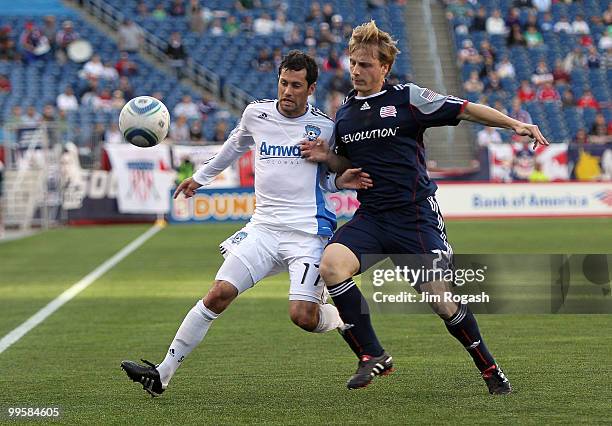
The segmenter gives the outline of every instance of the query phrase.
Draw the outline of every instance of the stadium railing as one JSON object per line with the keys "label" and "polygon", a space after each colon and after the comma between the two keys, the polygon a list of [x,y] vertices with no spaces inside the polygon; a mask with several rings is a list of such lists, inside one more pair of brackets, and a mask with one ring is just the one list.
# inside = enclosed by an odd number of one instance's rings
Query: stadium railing
{"label": "stadium railing", "polygon": [[4,151],[5,167],[1,191],[2,228],[9,227],[27,230],[33,227],[46,228],[60,222],[61,217],[62,157],[64,146],[63,139],[60,135],[61,129],[56,125],[43,123],[35,127],[13,126],[8,125],[3,128],[4,139],[2,144]]}
{"label": "stadium railing", "polygon": [[245,108],[245,106],[252,102],[255,98],[243,90],[234,85],[230,84],[225,84],[223,88],[223,92],[224,100],[234,107],[241,110]]}

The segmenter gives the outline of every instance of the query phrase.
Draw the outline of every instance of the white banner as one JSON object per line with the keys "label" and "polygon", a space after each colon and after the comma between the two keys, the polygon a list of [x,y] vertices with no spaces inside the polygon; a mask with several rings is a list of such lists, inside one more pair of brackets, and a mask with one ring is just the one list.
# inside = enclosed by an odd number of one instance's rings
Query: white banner
{"label": "white banner", "polygon": [[123,213],[136,213],[158,214],[168,213],[170,206],[168,193],[174,185],[175,173],[171,167],[170,154],[170,146],[163,144],[148,148],[141,148],[126,144],[119,145],[107,145],[105,148],[109,156],[113,171],[116,176],[118,184],[118,194],[117,199],[119,211]]}
{"label": "white banner", "polygon": [[[194,171],[198,169],[203,163],[209,160],[217,154],[223,145],[188,146],[190,145],[172,145],[173,160],[173,164],[176,169],[180,166],[184,159],[189,159],[194,165]],[[217,176],[206,188],[230,188],[240,186],[240,180],[236,164],[233,164]]]}
{"label": "white banner", "polygon": [[543,217],[566,216],[612,216],[612,182],[592,182],[584,183],[576,182],[554,183],[511,183],[507,184],[483,183],[447,183],[439,182],[436,197],[440,205],[441,211],[445,218],[488,217]]}

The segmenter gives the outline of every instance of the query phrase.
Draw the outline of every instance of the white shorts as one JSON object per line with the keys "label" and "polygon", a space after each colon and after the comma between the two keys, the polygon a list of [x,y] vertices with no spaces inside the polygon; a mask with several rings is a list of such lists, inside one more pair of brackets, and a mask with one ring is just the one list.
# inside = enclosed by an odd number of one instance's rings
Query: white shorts
{"label": "white shorts", "polygon": [[[288,270],[290,278],[289,300],[299,300],[322,303],[324,298],[325,282],[319,277],[319,263],[328,238],[292,230],[279,230],[270,228],[260,224],[255,225],[250,223],[220,244],[220,250],[226,260],[217,273],[216,279],[228,281],[238,289],[240,294],[264,278]],[[245,276],[229,266],[235,265],[235,259],[231,258],[237,258],[249,270],[250,278]]]}

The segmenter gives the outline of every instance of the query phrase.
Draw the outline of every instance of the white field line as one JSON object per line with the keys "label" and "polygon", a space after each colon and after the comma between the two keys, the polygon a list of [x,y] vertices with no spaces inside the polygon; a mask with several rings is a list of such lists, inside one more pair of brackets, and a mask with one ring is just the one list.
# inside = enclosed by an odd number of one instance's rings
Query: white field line
{"label": "white field line", "polygon": [[144,233],[134,240],[79,281],[74,284],[23,323],[3,337],[0,341],[0,354],[20,339],[31,330],[42,322],[62,306],[73,298],[120,262],[163,228],[163,226],[154,225]]}

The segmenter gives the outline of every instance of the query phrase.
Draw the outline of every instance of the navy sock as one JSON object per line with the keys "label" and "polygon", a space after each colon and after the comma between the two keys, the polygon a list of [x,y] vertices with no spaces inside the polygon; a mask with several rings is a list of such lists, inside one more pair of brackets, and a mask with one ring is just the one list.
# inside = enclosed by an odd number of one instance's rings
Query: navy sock
{"label": "navy sock", "polygon": [[486,346],[481,336],[477,322],[474,316],[466,304],[461,304],[458,310],[452,317],[445,321],[446,328],[465,348],[472,358],[477,368],[482,372],[496,364],[495,360]]}
{"label": "navy sock", "polygon": [[363,355],[380,356],[384,351],[377,338],[371,323],[369,309],[367,302],[354,282],[352,278],[350,278],[336,285],[328,286],[328,290],[338,310],[343,321],[348,327],[343,333],[343,338],[355,353],[359,357]]}

